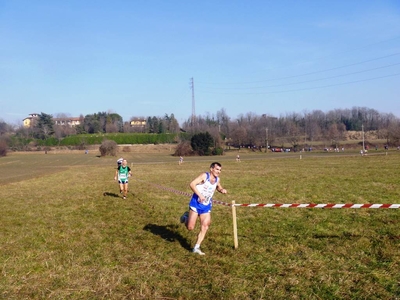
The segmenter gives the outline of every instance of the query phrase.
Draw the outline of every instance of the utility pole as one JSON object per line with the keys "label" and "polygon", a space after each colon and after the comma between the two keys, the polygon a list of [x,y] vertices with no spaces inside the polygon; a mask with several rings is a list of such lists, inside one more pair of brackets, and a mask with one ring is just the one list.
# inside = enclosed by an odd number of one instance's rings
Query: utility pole
{"label": "utility pole", "polygon": [[192,92],[192,108],[191,125],[193,129],[195,122],[195,105],[194,88],[194,80],[193,76],[190,80],[190,85]]}
{"label": "utility pole", "polygon": [[362,130],[363,144],[363,150],[362,148],[363,154],[365,150],[364,139],[364,127],[362,123]]}
{"label": "utility pole", "polygon": [[266,147],[265,145],[266,149],[265,147],[265,153],[269,152],[268,151],[268,128],[266,128]]}

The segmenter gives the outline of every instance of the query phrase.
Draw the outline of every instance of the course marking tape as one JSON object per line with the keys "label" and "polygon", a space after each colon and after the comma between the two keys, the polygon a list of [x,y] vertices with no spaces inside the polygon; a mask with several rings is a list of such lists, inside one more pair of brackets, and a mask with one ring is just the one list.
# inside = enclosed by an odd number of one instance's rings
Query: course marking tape
{"label": "course marking tape", "polygon": [[[261,204],[256,203],[254,204],[243,204],[235,203],[234,206],[237,207],[253,207],[276,208],[373,208],[377,209],[379,208],[396,209],[400,209],[400,204],[349,204],[351,203],[345,204],[317,204],[313,203],[305,204],[296,203],[292,204],[281,204],[277,203]],[[185,196],[190,196],[193,194],[189,193],[180,191],[170,188],[165,187],[157,184],[147,183],[161,189]],[[228,203],[216,200],[213,200],[213,203],[226,206],[232,206],[232,203]],[[136,180],[144,182],[143,180],[137,179]]]}
{"label": "course marking tape", "polygon": [[300,204],[294,203],[296,204],[234,204],[234,206],[239,207],[262,207],[271,208],[275,207],[282,208],[376,208],[374,209],[381,208],[391,208],[396,209],[400,208],[400,204],[349,204],[351,203],[345,204],[316,204],[312,203],[308,204]]}

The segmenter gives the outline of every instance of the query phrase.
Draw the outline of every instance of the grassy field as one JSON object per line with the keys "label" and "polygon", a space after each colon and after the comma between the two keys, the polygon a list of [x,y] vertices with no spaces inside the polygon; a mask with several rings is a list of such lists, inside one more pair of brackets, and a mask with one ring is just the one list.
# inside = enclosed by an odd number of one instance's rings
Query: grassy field
{"label": "grassy field", "polygon": [[116,162],[116,157],[100,158],[93,154],[73,154],[13,153],[0,159],[0,299],[400,299],[400,209],[332,209],[300,208],[237,208],[239,247],[234,250],[231,207],[215,204],[212,215],[213,222],[202,246],[205,256],[197,256],[190,252],[198,231],[189,232],[177,221],[187,207],[188,197],[172,190],[189,193],[189,181],[208,168],[211,161],[218,160],[223,164],[221,180],[229,195],[216,194],[216,200],[240,203],[400,203],[400,152],[392,150],[387,153],[378,151],[362,157],[357,152],[335,153],[241,153],[241,163],[235,161],[236,151],[218,158],[202,157],[185,158],[184,164],[179,166],[177,158],[163,153],[146,154],[134,153],[124,154],[133,170],[134,176],[130,181],[130,193],[126,201],[121,198],[117,185],[113,180]]}

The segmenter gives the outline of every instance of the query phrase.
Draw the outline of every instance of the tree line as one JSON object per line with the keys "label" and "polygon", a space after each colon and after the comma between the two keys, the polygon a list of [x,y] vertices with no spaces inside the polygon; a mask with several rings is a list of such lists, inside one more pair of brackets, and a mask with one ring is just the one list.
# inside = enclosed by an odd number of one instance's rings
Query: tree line
{"label": "tree line", "polygon": [[[130,122],[124,122],[122,117],[116,113],[100,112],[86,115],[86,116],[81,115],[79,118],[79,125],[71,126],[65,122],[61,125],[57,125],[52,115],[41,112],[37,118],[32,119],[31,127],[21,127],[15,130],[15,134],[22,137],[29,137],[43,140],[52,137],[60,139],[73,135],[82,134],[113,133],[155,133],[159,134],[164,133],[178,133],[180,128],[178,122],[173,114],[162,117],[150,116],[146,118],[133,118],[131,119],[145,120],[145,125],[141,126],[131,126]],[[68,120],[71,119],[64,115],[58,115],[57,120]],[[8,133],[12,130],[9,126]]]}
{"label": "tree line", "polygon": [[[279,146],[288,143],[294,147],[305,146],[309,143],[317,141],[324,141],[332,145],[336,145],[345,140],[348,131],[374,131],[377,138],[385,140],[388,145],[398,146],[400,142],[400,120],[391,113],[381,113],[374,109],[363,107],[354,107],[350,109],[337,109],[326,112],[320,110],[306,111],[302,113],[289,113],[277,117],[267,114],[259,115],[251,112],[232,118],[227,114],[225,109],[221,109],[214,114],[190,116],[181,126],[173,115],[166,114],[162,117],[153,116],[132,118],[131,120],[145,120],[145,126],[131,126],[130,122],[124,122],[121,116],[117,113],[101,112],[80,116],[80,124],[72,127],[67,125],[55,125],[53,116],[42,112],[29,128],[16,128],[0,120],[0,135],[13,134],[22,137],[46,140],[51,137],[60,140],[68,136],[79,134],[112,133],[178,133],[182,131],[187,132],[185,139],[201,132],[207,132],[212,136],[215,148],[222,145],[264,147],[271,145]],[[58,115],[57,119],[68,117]]]}
{"label": "tree line", "polygon": [[323,141],[332,146],[337,146],[346,139],[346,134],[350,131],[356,131],[375,132],[377,139],[384,139],[388,145],[398,146],[400,142],[400,119],[390,113],[381,113],[374,109],[363,107],[354,107],[350,109],[335,109],[325,113],[320,110],[300,113],[290,113],[277,117],[266,114],[258,115],[254,113],[241,114],[236,119],[231,119],[223,108],[212,115],[190,117],[184,122],[182,127],[190,133],[209,132],[217,144],[226,143],[237,146],[267,147],[267,145],[274,145],[278,146],[289,143],[293,147],[303,147],[312,142]]}

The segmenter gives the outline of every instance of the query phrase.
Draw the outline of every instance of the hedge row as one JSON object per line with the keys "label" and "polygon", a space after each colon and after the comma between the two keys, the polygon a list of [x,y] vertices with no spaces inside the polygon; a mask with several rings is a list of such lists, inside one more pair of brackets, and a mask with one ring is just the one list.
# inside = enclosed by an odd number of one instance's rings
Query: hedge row
{"label": "hedge row", "polygon": [[49,138],[45,140],[37,140],[37,145],[44,146],[69,146],[90,145],[101,144],[105,140],[112,140],[119,144],[153,144],[176,143],[179,138],[179,134],[159,134],[137,133],[116,133],[114,134],[86,134],[69,136],[65,138],[60,141],[53,137]]}

